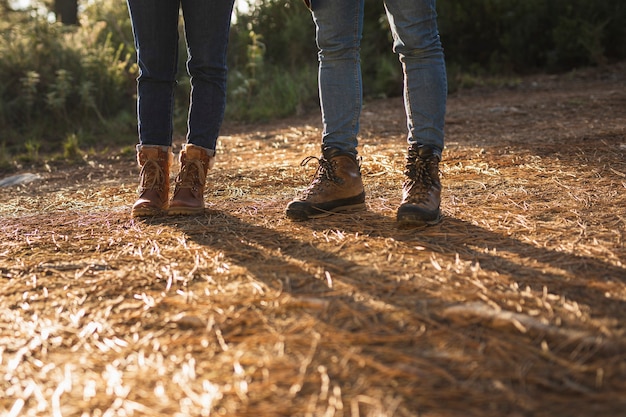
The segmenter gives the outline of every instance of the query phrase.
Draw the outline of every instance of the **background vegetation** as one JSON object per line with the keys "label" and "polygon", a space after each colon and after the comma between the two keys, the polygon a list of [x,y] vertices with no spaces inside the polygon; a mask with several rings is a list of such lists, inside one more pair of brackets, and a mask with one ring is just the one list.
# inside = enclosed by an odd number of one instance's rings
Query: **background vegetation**
{"label": "background vegetation", "polygon": [[[13,163],[7,155],[19,155],[19,161],[37,161],[39,153],[59,153],[68,158],[80,156],[79,148],[94,147],[100,142],[111,145],[132,143],[135,132],[135,80],[137,73],[131,27],[125,3],[112,0],[82,1],[77,25],[61,25],[49,12],[51,2],[33,2],[30,8],[17,10],[9,0],[0,0],[0,128],[0,162],[6,170]],[[488,77],[512,78],[530,72],[562,72],[584,66],[603,65],[626,58],[626,4],[617,1],[559,0],[439,0],[440,30],[446,53],[451,91],[472,86]],[[229,54],[228,121],[258,122],[317,109],[316,56],[313,25],[307,9],[298,0],[258,0],[249,13],[237,15],[233,25]],[[392,96],[401,93],[401,73],[397,59],[390,49],[390,35],[381,0],[366,0],[365,32],[362,47],[362,63],[366,97]],[[181,56],[176,123],[178,133],[183,134],[189,83],[184,70],[185,56]]]}

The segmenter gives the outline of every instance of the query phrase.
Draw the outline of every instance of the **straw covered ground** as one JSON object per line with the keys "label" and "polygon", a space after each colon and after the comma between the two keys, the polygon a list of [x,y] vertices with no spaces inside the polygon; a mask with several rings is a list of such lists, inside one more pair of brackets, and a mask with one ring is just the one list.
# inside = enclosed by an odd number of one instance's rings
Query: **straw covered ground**
{"label": "straw covered ground", "polygon": [[514,85],[460,91],[450,96],[446,130],[447,144],[442,164],[444,220],[436,227],[400,230],[393,221],[401,189],[405,141],[403,109],[399,98],[366,102],[363,117],[360,153],[367,196],[367,212],[296,223],[284,218],[284,205],[310,180],[316,167],[299,165],[306,156],[319,154],[320,126],[318,112],[266,125],[225,125],[216,167],[210,172],[206,214],[195,217],[165,217],[139,221],[128,218],[138,181],[134,155],[115,151],[72,166],[51,163],[38,171],[24,169],[40,178],[24,185],[0,188],[0,415],[5,416],[416,416],[429,417],[624,416],[626,403],[626,64],[606,68],[518,80]]}

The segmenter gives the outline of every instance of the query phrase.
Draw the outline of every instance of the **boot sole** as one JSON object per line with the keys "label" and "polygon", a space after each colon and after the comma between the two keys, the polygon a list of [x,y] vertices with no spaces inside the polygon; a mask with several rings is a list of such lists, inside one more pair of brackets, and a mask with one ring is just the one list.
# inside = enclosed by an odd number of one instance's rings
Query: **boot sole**
{"label": "boot sole", "polygon": [[328,210],[324,210],[316,207],[311,207],[310,210],[314,210],[314,212],[310,212],[299,210],[286,210],[286,216],[292,220],[301,221],[312,219],[322,218],[330,216],[334,214],[344,214],[362,211],[366,209],[365,203],[360,203],[358,204],[343,206],[339,207]]}
{"label": "boot sole", "polygon": [[145,208],[140,208],[136,209],[131,210],[131,217],[133,218],[152,217],[164,215],[167,213],[165,209]]}
{"label": "boot sole", "polygon": [[203,214],[205,210],[205,208],[176,208],[174,209],[170,208],[167,213],[169,215],[194,215]]}
{"label": "boot sole", "polygon": [[409,227],[428,226],[438,224],[442,219],[441,213],[438,213],[436,219],[426,220],[418,216],[404,215],[400,217],[397,217],[397,222],[400,227]]}

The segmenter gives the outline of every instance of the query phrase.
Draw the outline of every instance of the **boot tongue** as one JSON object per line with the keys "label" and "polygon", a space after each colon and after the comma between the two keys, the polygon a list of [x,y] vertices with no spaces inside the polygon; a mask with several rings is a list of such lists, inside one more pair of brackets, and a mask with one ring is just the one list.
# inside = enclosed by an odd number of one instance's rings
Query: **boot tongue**
{"label": "boot tongue", "polygon": [[157,147],[143,147],[138,154],[138,160],[141,165],[145,164],[146,162],[151,160],[156,161],[160,160],[162,155],[161,149]]}
{"label": "boot tongue", "polygon": [[204,159],[208,157],[215,157],[215,150],[213,150],[199,146],[190,144],[186,144],[183,148],[184,153],[188,154],[194,159]]}
{"label": "boot tongue", "polygon": [[186,159],[188,160],[203,159],[207,158],[207,154],[204,150],[195,148],[187,148],[185,154],[186,152]]}
{"label": "boot tongue", "polygon": [[335,157],[340,156],[348,156],[352,158],[352,159],[356,159],[355,155],[349,152],[346,152],[334,147],[329,147],[327,148],[323,148],[322,150],[322,154],[324,158],[324,159],[329,160]]}
{"label": "boot tongue", "polygon": [[424,145],[421,145],[417,147],[417,153],[421,159],[427,159],[431,157],[436,155],[435,151],[433,147]]}

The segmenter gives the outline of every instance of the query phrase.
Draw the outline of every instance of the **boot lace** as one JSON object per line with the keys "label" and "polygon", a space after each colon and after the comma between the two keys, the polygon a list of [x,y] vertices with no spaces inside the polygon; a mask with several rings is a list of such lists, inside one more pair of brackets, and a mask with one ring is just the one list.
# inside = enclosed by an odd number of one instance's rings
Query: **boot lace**
{"label": "boot lace", "polygon": [[316,190],[322,190],[329,182],[340,183],[341,179],[336,175],[333,163],[325,158],[323,157],[319,158],[314,156],[309,156],[302,161],[300,165],[303,167],[307,165],[311,160],[316,160],[319,164],[313,179],[309,186],[303,191],[303,197],[307,196]]}
{"label": "boot lace", "polygon": [[431,188],[437,185],[433,176],[433,171],[438,172],[438,158],[434,154],[425,158],[420,157],[417,150],[410,149],[408,155],[404,173],[408,178],[405,183],[404,187],[408,194],[408,198],[412,203],[417,204],[424,201],[428,198],[428,193]]}
{"label": "boot lace", "polygon": [[206,179],[204,175],[200,175],[204,170],[203,163],[199,160],[192,160],[190,161],[186,161],[183,168],[177,176],[175,182],[175,189],[186,188],[196,191],[205,184]]}
{"label": "boot lace", "polygon": [[164,172],[159,164],[157,160],[148,160],[142,167],[140,173],[140,192],[143,192],[147,190],[161,189],[164,183]]}

